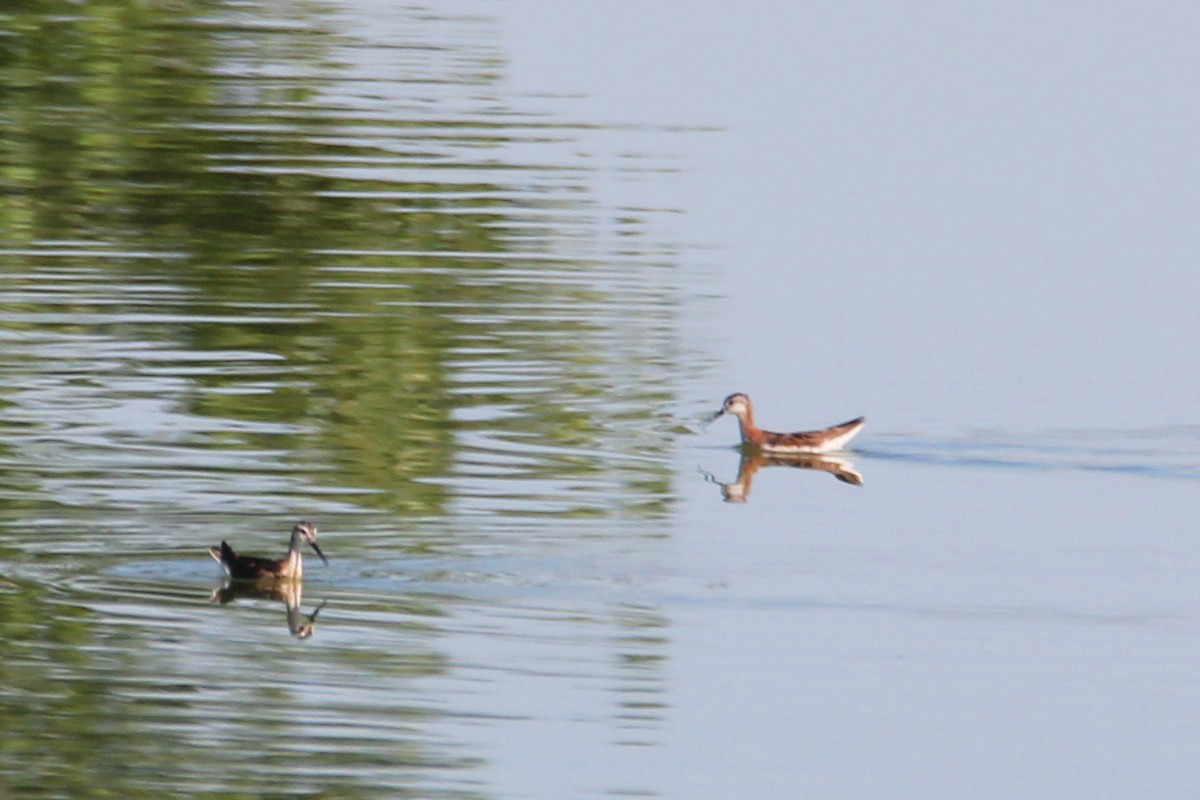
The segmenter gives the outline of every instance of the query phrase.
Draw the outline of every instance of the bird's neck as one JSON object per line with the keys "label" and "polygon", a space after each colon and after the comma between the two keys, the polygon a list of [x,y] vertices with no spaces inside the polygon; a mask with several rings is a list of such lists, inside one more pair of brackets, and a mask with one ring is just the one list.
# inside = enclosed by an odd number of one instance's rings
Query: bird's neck
{"label": "bird's neck", "polygon": [[298,579],[302,577],[303,567],[303,559],[300,551],[298,542],[294,540],[292,546],[289,550],[285,558],[284,570],[282,574],[288,575],[294,579]]}
{"label": "bird's neck", "polygon": [[738,415],[738,419],[742,441],[746,443],[761,444],[762,438],[762,431],[755,425],[752,410],[748,406],[743,413]]}

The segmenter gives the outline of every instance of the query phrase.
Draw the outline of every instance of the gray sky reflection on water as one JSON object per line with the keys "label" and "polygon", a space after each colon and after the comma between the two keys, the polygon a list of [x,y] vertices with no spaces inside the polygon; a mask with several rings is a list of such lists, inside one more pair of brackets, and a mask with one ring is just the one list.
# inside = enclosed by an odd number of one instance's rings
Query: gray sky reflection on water
{"label": "gray sky reflection on water", "polygon": [[[1193,315],[1194,102],[1196,20],[1189,9],[849,5],[436,3],[430,13],[365,0],[333,21],[355,78],[324,87],[333,104],[399,116],[446,101],[454,131],[484,130],[497,97],[517,134],[498,152],[411,131],[354,124],[322,132],[363,148],[362,173],[386,182],[379,152],[464,153],[464,182],[495,178],[530,216],[506,238],[568,266],[460,264],[479,281],[457,302],[440,281],[418,298],[408,292],[448,265],[406,262],[414,245],[370,253],[351,226],[391,218],[356,206],[311,255],[318,278],[293,330],[353,318],[342,347],[314,350],[325,338],[274,329],[211,350],[219,360],[166,357],[138,389],[148,400],[113,412],[92,363],[71,392],[50,381],[8,441],[14,471],[55,478],[48,491],[14,485],[7,530],[27,596],[3,595],[26,616],[9,663],[18,686],[38,688],[51,661],[81,698],[100,698],[92,718],[69,706],[48,715],[13,691],[10,740],[33,751],[43,726],[76,719],[76,742],[116,719],[137,735],[104,738],[103,762],[115,770],[156,752],[167,789],[205,780],[230,791],[336,788],[497,797],[1058,796],[1191,793],[1198,620],[1191,413],[1196,397]],[[764,467],[746,504],[726,504],[702,470],[728,482],[738,471],[731,421],[691,436],[688,425],[733,389],[750,391],[768,427],[808,427],[868,415],[855,460],[863,488],[812,470]],[[317,633],[302,645],[290,639],[278,601],[207,606],[208,543],[279,547],[290,510],[315,506],[331,568],[312,571],[303,609],[327,600]],[[276,399],[305,400],[295,386],[349,364],[331,427],[372,434],[314,443],[311,410],[276,423]],[[402,322],[417,307],[453,317],[470,339],[410,366],[420,336]],[[402,418],[415,375],[447,363],[452,397],[479,401]],[[49,585],[69,588],[70,633],[46,652],[37,608]],[[508,362],[503,318],[541,322],[528,298],[557,274],[550,328],[533,324]],[[394,420],[397,438],[434,412],[446,415],[400,457],[376,422]],[[217,731],[228,760],[188,768],[196,734]],[[443,64],[487,72],[498,58],[496,83],[437,84]],[[199,368],[224,404],[183,406]],[[107,302],[71,320],[87,330],[108,329]],[[457,174],[440,166],[417,171],[399,159],[399,182]],[[436,17],[437,55],[409,39]],[[37,409],[78,423],[45,435]],[[347,163],[336,159],[306,168],[342,181]],[[372,75],[419,66],[411,86]],[[123,380],[150,352],[104,368]],[[631,238],[628,219],[650,220],[651,234]],[[146,579],[145,603],[120,593]],[[240,702],[270,696],[269,716]],[[230,421],[251,402],[264,418]],[[239,322],[192,323],[237,334]],[[290,361],[265,357],[291,339]],[[457,45],[485,57],[458,61]]]}
{"label": "gray sky reflection on water", "polygon": [[584,92],[601,116],[720,128],[717,134],[678,137],[688,169],[679,178],[688,203],[682,238],[712,245],[694,258],[710,267],[710,290],[726,296],[719,347],[728,367],[702,388],[715,399],[736,388],[754,393],[762,409],[798,407],[818,424],[859,412],[892,429],[956,432],[990,426],[1032,432],[1045,428],[1154,426],[1188,421],[1200,395],[1200,354],[1187,344],[1194,335],[1200,247],[1190,216],[1200,196],[1194,131],[1200,121],[1189,78],[1200,66],[1200,12],[1185,5],[991,5],[850,3],[833,6],[772,3],[702,9],[629,2],[599,6],[561,5],[523,14],[509,26],[516,42],[512,80],[549,90]]}
{"label": "gray sky reflection on water", "polygon": [[762,424],[777,429],[811,427],[866,413],[869,425],[855,444],[865,487],[847,487],[811,470],[763,469],[747,504],[727,505],[696,468],[731,481],[738,467],[731,424],[682,442],[680,499],[673,517],[679,570],[696,592],[671,607],[670,744],[659,767],[680,796],[771,795],[785,785],[827,796],[1084,796],[1150,792],[1178,796],[1196,788],[1186,754],[1197,742],[1186,716],[1197,654],[1193,489],[1200,365],[1194,346],[1200,243],[1190,218],[1200,196],[1191,77],[1199,66],[1200,11],[1182,6],[743,3],[736,9],[625,2],[600,6],[562,5],[514,16],[512,80],[547,91],[583,92],[598,116],[696,128],[674,140],[685,168],[674,180],[687,205],[680,222],[692,290],[715,301],[684,306],[681,330],[712,359],[704,374],[681,376],[683,414],[697,418],[734,389],[753,394]]}

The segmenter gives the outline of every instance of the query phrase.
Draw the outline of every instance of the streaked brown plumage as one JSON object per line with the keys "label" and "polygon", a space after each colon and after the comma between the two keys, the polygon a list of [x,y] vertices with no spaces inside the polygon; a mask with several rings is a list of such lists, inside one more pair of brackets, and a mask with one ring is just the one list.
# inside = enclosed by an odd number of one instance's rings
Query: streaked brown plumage
{"label": "streaked brown plumage", "polygon": [[865,417],[860,417],[825,429],[790,433],[779,433],[762,430],[754,424],[753,407],[750,398],[745,393],[735,393],[726,398],[721,409],[712,417],[713,421],[726,413],[738,418],[742,444],[768,453],[822,453],[840,449],[860,431],[865,423]]}
{"label": "streaked brown plumage", "polygon": [[210,547],[209,552],[222,566],[232,579],[250,579],[301,580],[303,573],[303,563],[301,551],[302,544],[307,542],[327,566],[328,562],[316,543],[317,525],[307,521],[299,521],[293,527],[288,551],[282,559],[272,559],[253,556],[239,555],[223,540],[219,547]]}

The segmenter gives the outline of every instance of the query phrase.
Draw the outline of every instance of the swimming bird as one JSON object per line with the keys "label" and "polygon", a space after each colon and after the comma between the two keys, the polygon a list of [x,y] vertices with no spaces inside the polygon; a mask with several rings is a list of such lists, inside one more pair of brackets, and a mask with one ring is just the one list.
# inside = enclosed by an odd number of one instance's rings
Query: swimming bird
{"label": "swimming bird", "polygon": [[250,579],[301,580],[303,573],[303,566],[301,550],[302,544],[307,542],[327,566],[328,562],[316,543],[317,525],[307,521],[299,521],[293,526],[288,551],[282,559],[273,559],[251,556],[239,555],[223,540],[219,547],[210,547],[209,552],[222,566],[230,577],[236,579]]}
{"label": "swimming bird", "polygon": [[822,453],[840,449],[860,432],[865,423],[865,418],[861,417],[821,430],[787,433],[779,433],[762,430],[754,424],[753,407],[749,396],[741,392],[732,394],[725,399],[722,408],[711,418],[710,422],[728,413],[738,418],[742,445],[770,453]]}

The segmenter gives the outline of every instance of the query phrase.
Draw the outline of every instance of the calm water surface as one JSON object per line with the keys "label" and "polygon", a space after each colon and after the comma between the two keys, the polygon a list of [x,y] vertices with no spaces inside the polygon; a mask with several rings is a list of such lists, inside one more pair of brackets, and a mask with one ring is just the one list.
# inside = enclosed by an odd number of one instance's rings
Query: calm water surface
{"label": "calm water surface", "polygon": [[[991,229],[954,233],[951,259],[930,258],[912,214],[938,215],[945,194],[894,220],[906,184],[866,194],[853,230],[797,222],[781,181],[846,203],[836,181],[803,159],[776,163],[763,132],[792,125],[854,181],[858,150],[830,148],[819,126],[795,126],[788,103],[744,104],[771,85],[744,56],[790,30],[846,36],[846,21],[766,7],[749,16],[744,41],[726,38],[716,18],[683,24],[625,4],[605,15],[481,1],[398,7],[364,1],[284,7],[258,3],[25,5],[0,13],[0,376],[0,795],[7,797],[535,797],[1192,796],[1197,789],[1200,549],[1194,498],[1200,471],[1200,428],[1186,410],[1199,393],[1190,355],[1162,356],[1154,345],[1189,333],[1183,300],[1128,294],[1117,334],[1080,335],[1109,308],[1093,288],[1053,321],[1015,291],[1032,261],[1043,289],[1062,277],[1036,238],[1021,260]],[[703,421],[733,389],[751,390],[769,427],[808,427],[866,412],[872,422],[846,460],[780,464],[740,458],[732,421]],[[205,548],[224,539],[252,553],[282,552],[292,521],[316,520],[329,567],[310,557],[303,587],[274,593],[226,586]],[[1161,252],[1161,269],[1104,261],[1103,281],[1159,286],[1200,249],[1189,239]],[[974,294],[981,262],[1019,271]],[[969,174],[973,153],[948,148],[946,173]],[[867,68],[844,74],[847,97],[879,79]],[[971,40],[975,18],[944,21],[947,36]],[[850,282],[861,304],[817,301]],[[1018,79],[1004,103],[1038,108]],[[1074,417],[1056,416],[1063,390],[1078,402]],[[873,13],[865,35],[895,33]],[[962,260],[964,241],[979,241],[979,262]],[[817,75],[790,60],[781,75]],[[800,61],[828,57],[815,40]],[[1059,370],[1070,351],[1084,367]]]}

